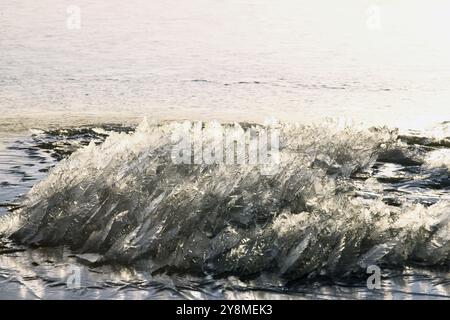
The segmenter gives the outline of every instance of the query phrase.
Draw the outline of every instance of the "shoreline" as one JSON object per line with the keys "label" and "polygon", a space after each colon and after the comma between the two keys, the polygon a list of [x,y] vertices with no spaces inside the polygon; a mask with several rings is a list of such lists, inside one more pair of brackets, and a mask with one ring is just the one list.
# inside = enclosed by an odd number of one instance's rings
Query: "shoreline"
{"label": "shoreline", "polygon": [[367,129],[373,127],[387,127],[391,129],[398,129],[402,132],[406,132],[411,130],[428,131],[437,126],[448,125],[450,119],[443,117],[428,120],[422,123],[410,122],[406,119],[402,122],[388,121],[381,122],[376,120],[372,121],[359,117],[349,117],[345,115],[340,116],[334,115],[318,115],[314,118],[308,117],[303,118],[299,117],[287,117],[281,113],[276,114],[271,117],[255,113],[249,116],[249,113],[233,113],[207,112],[188,110],[172,110],[164,112],[154,112],[147,110],[140,113],[132,112],[102,112],[94,113],[72,112],[62,112],[58,111],[50,112],[29,112],[25,115],[22,113],[8,113],[0,114],[0,134],[3,136],[11,134],[23,133],[31,129],[49,130],[54,129],[71,128],[85,126],[92,126],[106,124],[111,124],[137,126],[145,117],[150,121],[164,122],[189,120],[187,121],[217,121],[221,123],[257,123],[262,124],[268,119],[275,119],[284,123],[296,123],[304,125],[313,124],[319,124],[324,121],[331,120],[346,125],[355,126]]}

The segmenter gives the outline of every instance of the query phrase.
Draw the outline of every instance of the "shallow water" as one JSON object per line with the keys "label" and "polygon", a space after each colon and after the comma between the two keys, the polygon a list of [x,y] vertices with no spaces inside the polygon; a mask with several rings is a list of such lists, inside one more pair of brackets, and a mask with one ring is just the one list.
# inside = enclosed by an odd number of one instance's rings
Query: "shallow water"
{"label": "shallow water", "polygon": [[[0,252],[1,298],[58,299],[98,298],[111,299],[301,299],[450,299],[450,276],[447,262],[437,267],[428,267],[411,264],[397,267],[387,266],[382,268],[382,286],[380,290],[367,289],[364,270],[344,279],[315,277],[290,281],[266,272],[251,277],[221,276],[217,277],[179,272],[154,272],[143,262],[131,265],[101,264],[91,263],[98,259],[71,251],[67,247],[34,249],[24,245],[4,240]],[[402,207],[409,203],[420,203],[427,208],[438,202],[450,202],[450,182],[444,158],[442,166],[430,166],[422,161],[437,151],[447,150],[448,138],[435,140],[412,132],[400,138],[412,152],[407,155],[385,153],[368,169],[354,173],[351,178],[355,186],[355,197],[369,201],[378,199],[392,207]],[[35,184],[45,178],[49,169],[81,147],[88,145],[91,140],[99,144],[112,132],[133,132],[135,128],[119,125],[104,125],[100,127],[73,128],[64,130],[37,130],[18,136],[10,136],[3,139],[4,148],[0,151],[2,188],[0,194],[3,215],[8,210],[14,212],[20,207],[23,195]],[[68,288],[67,279],[76,268],[81,274],[80,287],[75,289]]]}
{"label": "shallow water", "polygon": [[[263,275],[254,280],[240,280],[234,277],[216,279],[209,277],[201,278],[186,274],[152,275],[142,269],[116,266],[91,267],[81,263],[66,250],[50,250],[37,249],[0,255],[0,299],[289,299],[446,299],[450,299],[450,276],[448,272],[415,268],[409,268],[403,271],[387,270],[383,277],[381,289],[368,290],[364,281],[355,281],[351,283],[332,283],[325,281],[310,281],[306,283],[293,283],[288,285],[269,275]],[[80,286],[75,288],[68,287],[66,280],[73,274],[74,270],[79,270],[81,277]]]}
{"label": "shallow water", "polygon": [[[450,137],[449,19],[450,7],[447,1],[435,0],[432,5],[420,0],[374,1],[351,0],[338,5],[332,0],[285,0],[276,2],[253,0],[132,1],[110,1],[2,0],[0,27],[0,230],[18,227],[13,217],[27,217],[14,234],[16,242],[3,239],[0,243],[0,298],[293,298],[379,298],[418,299],[449,298],[449,238],[448,224]],[[266,179],[249,169],[184,168],[184,181],[177,180],[178,169],[167,163],[167,137],[157,131],[155,140],[137,136],[113,137],[105,149],[91,147],[68,162],[61,161],[93,140],[97,146],[113,132],[132,132],[144,114],[153,120],[192,119],[261,123],[271,117],[286,122],[319,123],[315,130],[292,131],[284,155],[293,165],[275,179]],[[124,248],[121,230],[116,224],[115,204],[124,209],[118,217],[139,232],[135,219],[145,217],[167,231],[164,239],[156,229],[143,236],[155,235],[157,244],[136,241],[135,255],[153,254],[162,270],[147,262],[136,263]],[[336,132],[320,125],[328,117],[367,127],[382,125],[400,129],[399,144],[386,153],[378,147],[387,131]],[[189,223],[201,226],[194,213],[219,212],[219,224],[230,223],[229,234],[208,230],[189,239],[189,227],[179,215],[182,210],[192,210]],[[372,259],[382,262],[382,290],[369,290],[364,282],[368,275],[360,264]],[[219,234],[224,240],[214,242],[211,250],[201,246],[185,260],[182,248],[192,239],[203,244]],[[81,268],[81,289],[70,291],[65,283],[73,267]],[[68,7],[76,4],[81,11],[81,28],[68,28]],[[316,235],[303,232],[302,225],[316,232],[314,220],[303,219],[295,204],[327,227]],[[96,236],[99,227],[114,226],[100,241],[85,240],[85,233]],[[167,212],[155,216],[133,203],[159,206]],[[124,266],[112,266],[105,249],[113,243],[112,258],[127,260]],[[107,177],[129,177],[122,193]],[[74,177],[90,192],[81,192],[70,185]],[[367,25],[374,13],[378,13],[378,26]],[[187,192],[171,192],[174,185],[187,187]],[[90,250],[99,256],[72,256]],[[138,162],[127,146],[135,149],[143,162]],[[230,257],[229,246],[244,254]],[[94,222],[75,223],[90,214]],[[161,187],[161,198],[148,192]],[[279,249],[273,240],[286,236]],[[74,238],[60,236],[65,227]],[[272,264],[278,264],[285,274],[279,275]],[[43,249],[43,245],[60,245],[59,249]],[[331,232],[337,238],[315,237]],[[162,260],[158,245],[169,255]],[[91,263],[101,256],[103,266]],[[255,213],[265,213],[261,224]],[[261,249],[254,240],[265,239]],[[237,194],[226,193],[236,186]],[[140,154],[145,148],[156,152]],[[96,201],[106,195],[106,203]],[[180,270],[166,269],[175,264]],[[193,261],[193,269],[184,262]]]}

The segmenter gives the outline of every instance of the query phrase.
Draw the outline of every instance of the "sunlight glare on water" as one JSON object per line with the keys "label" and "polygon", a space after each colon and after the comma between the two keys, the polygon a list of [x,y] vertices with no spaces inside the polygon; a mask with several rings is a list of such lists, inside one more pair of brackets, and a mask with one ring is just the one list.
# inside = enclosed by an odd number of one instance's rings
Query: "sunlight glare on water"
{"label": "sunlight glare on water", "polygon": [[[399,127],[418,128],[450,118],[450,79],[448,72],[450,65],[449,24],[450,6],[448,1],[434,1],[431,7],[427,1],[347,1],[338,4],[332,0],[306,1],[283,0],[274,5],[272,1],[234,0],[224,2],[207,0],[181,1],[68,1],[44,0],[32,2],[21,0],[3,0],[1,9],[0,106],[2,116],[21,117],[66,114],[101,115],[107,118],[109,113],[148,115],[155,118],[193,118],[239,120],[261,120],[273,115],[282,120],[309,121],[326,117],[346,117],[362,121]],[[80,29],[69,29],[67,8],[75,4],[80,10]]]}

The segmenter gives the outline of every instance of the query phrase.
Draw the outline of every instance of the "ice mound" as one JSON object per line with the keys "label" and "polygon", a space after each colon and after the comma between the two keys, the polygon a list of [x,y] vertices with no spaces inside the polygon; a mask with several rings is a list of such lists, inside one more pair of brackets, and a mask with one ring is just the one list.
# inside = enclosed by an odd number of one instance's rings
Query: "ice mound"
{"label": "ice mound", "polygon": [[425,159],[425,162],[429,167],[434,168],[445,168],[450,171],[450,149],[439,149],[433,151],[429,153]]}
{"label": "ice mound", "polygon": [[[34,187],[23,202],[23,207],[0,221],[0,233],[24,244],[40,246],[55,246],[66,245],[79,254],[100,254],[99,263],[146,263],[150,270],[173,270],[201,273],[247,275],[263,272],[272,272],[290,279],[319,275],[341,277],[372,264],[402,265],[413,262],[429,265],[449,264],[450,247],[449,226],[450,208],[448,203],[440,203],[426,208],[416,204],[406,207],[391,207],[376,199],[370,202],[356,197],[350,177],[356,172],[372,166],[378,156],[398,147],[396,132],[382,128],[367,130],[339,126],[330,121],[318,126],[303,126],[291,124],[276,124],[280,132],[278,171],[266,176],[256,165],[198,164],[175,164],[172,159],[173,141],[173,123],[150,125],[144,121],[134,133],[112,133],[102,145],[90,144],[59,163],[49,174],[48,178]],[[255,129],[259,126],[246,125]]]}

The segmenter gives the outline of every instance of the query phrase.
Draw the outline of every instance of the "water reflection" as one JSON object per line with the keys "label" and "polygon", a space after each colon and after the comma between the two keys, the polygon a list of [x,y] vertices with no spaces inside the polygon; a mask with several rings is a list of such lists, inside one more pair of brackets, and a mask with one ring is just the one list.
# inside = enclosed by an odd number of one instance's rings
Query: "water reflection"
{"label": "water reflection", "polygon": [[[27,249],[26,251],[4,254],[0,254],[0,299],[450,299],[450,273],[412,268],[408,268],[402,272],[386,270],[382,280],[381,290],[369,290],[360,280],[353,284],[307,283],[288,287],[278,279],[262,276],[252,281],[244,281],[231,277],[225,279],[199,278],[188,275],[163,275],[153,276],[146,272],[135,268],[112,266],[91,267],[83,264],[66,249]],[[71,289],[66,283],[74,266],[80,269],[80,288]]]}

